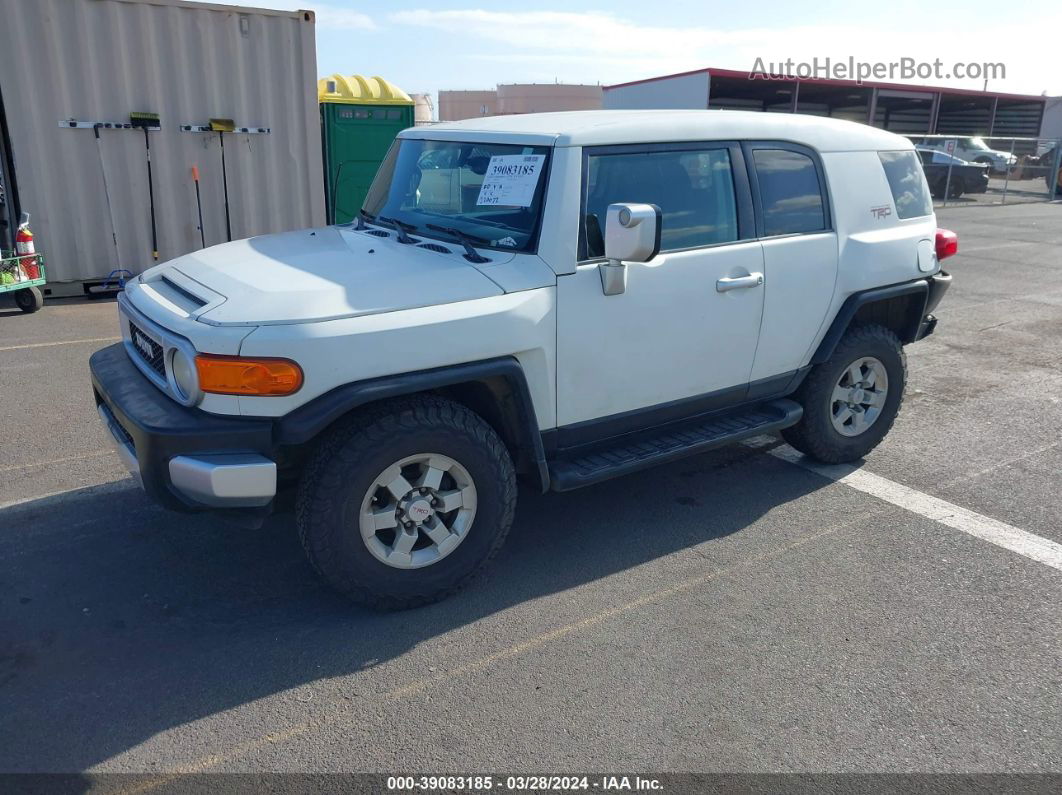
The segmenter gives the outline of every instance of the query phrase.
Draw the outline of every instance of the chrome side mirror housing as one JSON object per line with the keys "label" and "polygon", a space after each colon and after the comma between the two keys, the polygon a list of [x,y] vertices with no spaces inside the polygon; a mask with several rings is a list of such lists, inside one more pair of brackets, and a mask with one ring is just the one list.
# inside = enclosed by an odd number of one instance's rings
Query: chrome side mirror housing
{"label": "chrome side mirror housing", "polygon": [[608,206],[605,229],[605,253],[606,261],[598,266],[604,295],[617,295],[626,292],[627,270],[625,262],[649,262],[659,253],[661,230],[661,211],[658,206],[650,204],[616,203]]}

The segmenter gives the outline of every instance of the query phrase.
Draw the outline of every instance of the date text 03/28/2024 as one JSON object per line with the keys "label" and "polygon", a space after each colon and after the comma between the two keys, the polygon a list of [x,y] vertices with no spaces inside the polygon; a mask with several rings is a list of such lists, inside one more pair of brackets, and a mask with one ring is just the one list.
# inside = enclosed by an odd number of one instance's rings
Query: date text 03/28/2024
{"label": "date text 03/28/2024", "polygon": [[635,776],[603,776],[597,779],[586,776],[546,776],[542,775],[498,777],[487,775],[449,776],[390,776],[387,780],[387,790],[392,792],[471,791],[489,791],[495,789],[505,791],[593,791],[659,791],[664,788],[658,779]]}

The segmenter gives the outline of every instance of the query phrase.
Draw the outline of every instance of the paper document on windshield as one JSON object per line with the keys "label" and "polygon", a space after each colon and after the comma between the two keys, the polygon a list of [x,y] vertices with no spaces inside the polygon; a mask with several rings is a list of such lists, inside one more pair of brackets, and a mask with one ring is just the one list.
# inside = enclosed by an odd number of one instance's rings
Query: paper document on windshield
{"label": "paper document on windshield", "polygon": [[477,206],[497,206],[528,207],[532,202],[546,155],[520,155],[499,155],[491,157],[477,200]]}

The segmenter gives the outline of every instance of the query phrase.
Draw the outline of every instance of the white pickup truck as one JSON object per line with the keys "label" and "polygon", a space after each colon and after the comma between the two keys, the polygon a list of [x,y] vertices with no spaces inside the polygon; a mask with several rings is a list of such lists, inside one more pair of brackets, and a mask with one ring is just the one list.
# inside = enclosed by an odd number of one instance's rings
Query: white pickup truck
{"label": "white pickup truck", "polygon": [[383,163],[355,224],[255,238],[208,248],[153,268],[130,283],[117,302],[123,341],[91,356],[95,400],[125,462],[154,500],[180,511],[210,510],[258,523],[290,494],[305,551],[324,579],[359,602],[396,609],[438,600],[467,583],[499,549],[513,521],[519,479],[538,490],[567,491],[772,431],[818,461],[858,460],[882,441],[898,412],[907,378],[903,347],[934,331],[932,313],[951,281],[938,262],[958,249],[954,233],[938,230],[920,160],[908,139],[859,124],[797,115],[712,111],[605,111],[498,117],[406,130]]}

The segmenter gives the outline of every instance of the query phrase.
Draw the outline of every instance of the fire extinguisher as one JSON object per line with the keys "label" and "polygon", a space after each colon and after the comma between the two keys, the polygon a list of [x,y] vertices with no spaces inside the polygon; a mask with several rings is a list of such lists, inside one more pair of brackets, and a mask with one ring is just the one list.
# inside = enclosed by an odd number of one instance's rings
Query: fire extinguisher
{"label": "fire extinguisher", "polygon": [[31,280],[39,278],[39,266],[37,261],[33,234],[29,227],[29,213],[23,211],[16,236],[16,256],[20,258],[20,266],[27,279]]}

